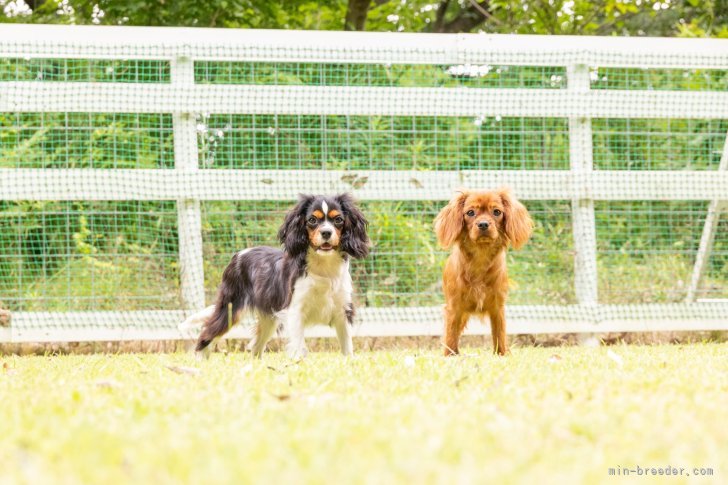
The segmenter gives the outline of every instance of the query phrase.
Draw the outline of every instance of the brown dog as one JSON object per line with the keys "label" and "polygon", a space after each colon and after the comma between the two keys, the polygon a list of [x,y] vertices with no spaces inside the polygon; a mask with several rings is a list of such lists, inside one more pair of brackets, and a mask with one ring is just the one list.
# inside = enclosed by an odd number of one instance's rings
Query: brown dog
{"label": "brown dog", "polygon": [[459,339],[471,315],[483,316],[487,314],[490,318],[494,351],[503,356],[508,352],[506,333],[505,304],[508,288],[508,280],[506,266],[506,251],[508,247],[520,248],[532,234],[533,222],[525,207],[511,195],[508,189],[504,188],[490,192],[461,190],[438,215],[435,221],[435,229],[439,244],[446,249],[453,248],[446,262],[443,274],[443,286],[446,303],[445,310],[445,355],[458,354]]}

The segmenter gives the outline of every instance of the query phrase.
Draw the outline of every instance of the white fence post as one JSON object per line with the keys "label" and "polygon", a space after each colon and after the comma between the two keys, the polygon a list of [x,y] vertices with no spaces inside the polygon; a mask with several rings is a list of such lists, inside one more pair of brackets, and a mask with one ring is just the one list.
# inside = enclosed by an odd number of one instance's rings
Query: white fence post
{"label": "white fence post", "polygon": [[[593,152],[591,119],[584,117],[569,117],[569,128],[570,168],[580,196],[571,200],[574,245],[575,253],[574,261],[575,281],[575,292],[579,304],[589,306],[598,305],[597,286],[596,237],[594,204],[592,191]],[[589,66],[582,64],[567,66],[568,90],[578,95],[590,90],[590,79]]]}
{"label": "white fence post", "polygon": [[[185,310],[195,310],[204,307],[205,302],[202,248],[200,200],[195,199],[177,199],[180,280],[182,304]],[[175,169],[179,171],[192,172],[198,171],[198,154],[196,118],[194,113],[173,113],[173,120]],[[171,85],[182,88],[194,85],[194,63],[191,58],[179,56],[171,60]]]}
{"label": "white fence post", "polygon": [[[726,200],[714,199],[709,204],[702,234],[687,294],[686,301],[688,303],[695,301],[704,272],[706,265],[711,253],[720,216],[720,213],[726,203]],[[722,172],[728,171],[728,132],[726,136],[718,170]]]}

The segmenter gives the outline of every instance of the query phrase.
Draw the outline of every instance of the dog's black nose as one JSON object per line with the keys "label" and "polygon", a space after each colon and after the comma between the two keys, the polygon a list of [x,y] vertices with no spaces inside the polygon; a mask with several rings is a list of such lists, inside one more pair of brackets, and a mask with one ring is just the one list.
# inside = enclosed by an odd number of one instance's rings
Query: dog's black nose
{"label": "dog's black nose", "polygon": [[489,223],[486,221],[482,221],[477,224],[477,227],[482,231],[487,230],[489,226]]}
{"label": "dog's black nose", "polygon": [[331,239],[330,238],[332,234],[332,231],[328,230],[322,230],[321,232],[320,230],[321,237],[325,240]]}

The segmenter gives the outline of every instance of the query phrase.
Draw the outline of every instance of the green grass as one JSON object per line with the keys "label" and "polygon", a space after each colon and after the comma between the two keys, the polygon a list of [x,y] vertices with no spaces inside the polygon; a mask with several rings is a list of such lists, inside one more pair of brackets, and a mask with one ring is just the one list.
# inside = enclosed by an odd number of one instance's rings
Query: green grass
{"label": "green grass", "polygon": [[[200,364],[187,354],[109,355],[0,358],[0,400],[2,407],[0,426],[0,483],[252,483],[529,483],[614,483],[625,478],[608,476],[608,467],[686,467],[712,467],[714,477],[684,477],[670,482],[718,483],[728,474],[726,394],[728,390],[728,344],[697,344],[678,346],[621,346],[605,348],[516,348],[508,358],[496,358],[483,349],[467,349],[464,357],[446,359],[432,351],[401,350],[360,353],[351,361],[332,353],[313,353],[302,363],[292,363],[283,355],[274,352],[255,362],[246,353],[216,354]],[[197,373],[175,373],[165,366],[195,367]]]}

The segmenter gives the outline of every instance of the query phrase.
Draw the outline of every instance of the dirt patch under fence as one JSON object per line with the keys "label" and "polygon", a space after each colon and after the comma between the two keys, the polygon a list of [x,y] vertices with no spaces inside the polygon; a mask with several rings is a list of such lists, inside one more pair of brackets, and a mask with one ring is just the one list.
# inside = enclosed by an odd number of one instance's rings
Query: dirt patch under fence
{"label": "dirt patch under fence", "polygon": [[[0,354],[31,355],[62,354],[126,353],[149,353],[191,351],[192,343],[188,341],[168,341],[83,342],[59,343],[0,343]],[[597,336],[604,345],[613,345],[622,343],[647,345],[704,342],[728,342],[728,332],[712,331],[714,332],[645,332],[600,334]],[[354,339],[355,351],[361,352],[391,349],[435,349],[441,347],[440,338],[435,336],[418,336],[414,337],[364,337]],[[537,334],[511,336],[512,347],[526,347],[530,346],[543,347],[580,345],[579,334]],[[338,351],[337,339],[329,338],[308,338],[307,345],[313,351]],[[485,336],[463,336],[461,347],[490,347],[490,336]],[[244,351],[246,340],[228,340],[218,343],[218,351],[229,352]],[[269,343],[269,351],[283,351],[283,340],[275,339]]]}

